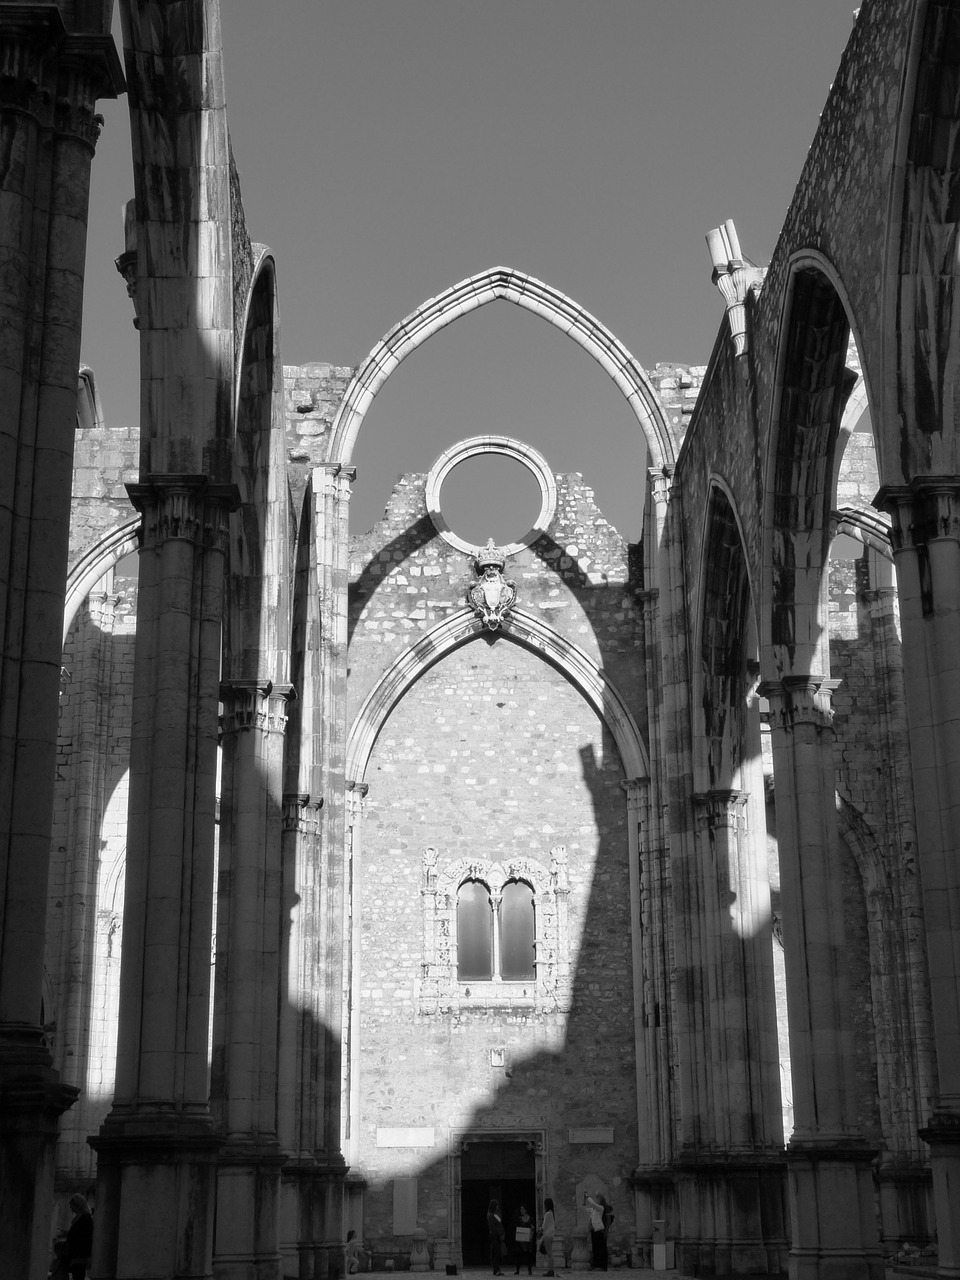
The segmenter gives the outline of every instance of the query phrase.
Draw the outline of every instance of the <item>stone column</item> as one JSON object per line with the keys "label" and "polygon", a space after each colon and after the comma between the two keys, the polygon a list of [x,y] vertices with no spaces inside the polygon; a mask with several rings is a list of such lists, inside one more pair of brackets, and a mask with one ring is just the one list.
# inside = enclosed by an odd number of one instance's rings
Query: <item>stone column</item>
{"label": "stone column", "polygon": [[892,514],[894,551],[899,592],[904,658],[903,676],[914,790],[917,839],[936,1060],[936,1089],[929,1121],[919,1134],[930,1146],[939,1255],[939,1275],[960,1277],[960,861],[960,671],[960,485],[955,477],[917,477],[910,486],[882,488],[876,502]]}
{"label": "stone column", "polygon": [[114,1106],[93,1144],[98,1152],[98,1217],[93,1274],[97,1278],[183,1274],[211,1277],[216,1142],[210,1110],[209,1039],[213,881],[216,812],[218,699],[228,513],[237,500],[233,487],[212,485],[205,476],[163,475],[129,487],[131,498],[143,515],[134,687],[127,858],[116,1080]]}
{"label": "stone column", "polygon": [[0,177],[0,404],[0,629],[4,637],[0,683],[0,1023],[0,1274],[31,1279],[47,1275],[57,1119],[77,1095],[57,1078],[42,1034],[41,998],[58,717],[61,628],[65,588],[90,167],[101,122],[94,109],[98,96],[115,97],[124,82],[110,34],[70,34],[55,5],[11,4],[0,9],[0,154],[4,155]]}
{"label": "stone column", "polygon": [[[711,1109],[701,1133],[702,1149],[690,1152],[681,1167],[680,1195],[683,1203],[692,1195],[710,1201],[713,1241],[700,1240],[700,1263],[721,1274],[783,1273],[787,1265],[784,1174],[775,1003],[772,963],[771,910],[765,846],[747,826],[748,792],[732,789],[715,789],[695,797],[699,828],[697,846],[703,896],[703,952],[707,1042],[703,1047],[708,1063]],[[694,1215],[703,1216],[702,1204]]]}
{"label": "stone column", "polygon": [[278,1202],[282,1156],[277,1137],[278,1063],[281,926],[281,837],[284,730],[290,686],[234,680],[222,686],[222,768],[216,940],[217,945],[212,1096],[214,1115],[222,1141],[218,1161],[214,1275],[219,1278],[280,1277]]}
{"label": "stone column", "polygon": [[344,774],[346,739],[347,596],[349,537],[349,502],[357,469],[338,464],[326,464],[314,470],[314,525],[323,681],[320,693],[320,762],[325,803],[321,815],[320,839],[325,888],[321,901],[317,905],[321,968],[316,980],[321,984],[324,1045],[324,1080],[322,1122],[317,1153],[318,1192],[322,1198],[323,1249],[318,1259],[318,1280],[339,1274],[342,1267],[343,1217],[343,1180],[347,1169],[341,1150],[341,1108],[343,1016],[343,992],[348,960],[344,930],[347,885],[345,872],[346,826],[346,787]]}
{"label": "stone column", "polygon": [[281,959],[281,989],[278,1135],[286,1160],[281,1173],[280,1234],[283,1274],[309,1278],[315,1275],[315,1242],[321,1238],[320,1206],[312,1193],[316,1136],[321,1124],[319,1113],[322,1107],[322,1026],[318,1015],[321,999],[317,981],[320,965],[312,914],[313,904],[320,899],[322,880],[319,851],[319,817],[323,801],[305,792],[283,795],[283,949]]}
{"label": "stone column", "polygon": [[791,1056],[796,1125],[787,1151],[791,1217],[790,1275],[795,1280],[874,1280],[882,1275],[871,1164],[876,1152],[867,1147],[859,1127],[851,997],[845,961],[845,928],[836,813],[831,697],[832,682],[819,676],[795,675],[761,685],[759,692],[770,700]]}
{"label": "stone column", "polygon": [[323,796],[315,831],[302,831],[286,861],[294,918],[288,946],[290,979],[287,1000],[293,1012],[283,1038],[284,1056],[294,1055],[287,1068],[292,1108],[288,1108],[282,1144],[295,1153],[284,1169],[284,1253],[291,1249],[290,1232],[295,1231],[299,1277],[315,1280],[338,1274],[342,1266],[342,1206],[345,1163],[340,1149],[343,1023],[345,875],[345,743],[349,498],[356,469],[329,462],[313,469],[310,514],[311,558],[309,635],[301,693],[301,782],[305,794]]}
{"label": "stone column", "polygon": [[347,818],[348,826],[344,934],[347,965],[344,977],[343,1051],[344,1065],[343,1096],[347,1103],[347,1114],[344,1126],[344,1153],[348,1164],[356,1164],[359,1151],[360,1095],[360,1015],[358,996],[362,958],[361,935],[363,802],[369,789],[367,784],[351,780],[347,784]]}
{"label": "stone column", "polygon": [[632,1177],[635,1199],[637,1248],[642,1252],[643,1265],[652,1266],[653,1221],[664,1218],[664,1203],[672,1191],[672,1175],[668,1168],[670,1143],[669,1126],[669,1095],[665,1096],[664,1081],[669,1077],[669,1063],[666,1057],[666,1018],[660,1018],[669,1001],[663,952],[665,924],[661,888],[662,852],[651,838],[649,815],[649,780],[631,779],[621,783],[627,799],[632,919],[634,1010],[639,1164]]}

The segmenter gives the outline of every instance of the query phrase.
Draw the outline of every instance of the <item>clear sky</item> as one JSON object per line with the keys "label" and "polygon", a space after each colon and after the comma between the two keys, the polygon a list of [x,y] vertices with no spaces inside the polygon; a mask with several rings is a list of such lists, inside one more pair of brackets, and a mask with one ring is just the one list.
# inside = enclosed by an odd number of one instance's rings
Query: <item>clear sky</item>
{"label": "clear sky", "polygon": [[[761,266],[768,261],[852,23],[851,0],[274,0],[221,0],[229,123],[250,234],[277,253],[283,363],[317,360],[355,366],[391,327],[425,300],[478,271],[502,264],[533,275],[568,295],[611,329],[646,369],[661,361],[706,364],[724,313],[703,236],[727,218],[735,219],[744,253]],[[606,513],[629,538],[638,536],[642,441],[620,394],[589,356],[552,326],[504,302],[459,320],[425,344],[389,380],[368,414],[356,453],[355,529],[373,524],[401,470],[425,470],[449,444],[484,431],[518,436],[542,451],[555,471],[582,471]],[[101,105],[107,120],[93,167],[83,358],[95,369],[108,423],[136,420],[138,347],[130,303],[112,262],[122,250],[121,205],[133,193],[125,100]],[[472,478],[482,514],[462,510],[463,535],[509,541],[531,522],[529,486],[508,469]],[[510,500],[490,518],[490,488],[504,489]]]}

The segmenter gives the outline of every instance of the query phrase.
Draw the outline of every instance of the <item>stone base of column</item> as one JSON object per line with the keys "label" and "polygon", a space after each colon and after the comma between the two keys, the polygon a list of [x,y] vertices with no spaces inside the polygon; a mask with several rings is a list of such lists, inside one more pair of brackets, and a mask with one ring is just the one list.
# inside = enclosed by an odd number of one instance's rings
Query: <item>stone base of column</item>
{"label": "stone base of column", "polygon": [[125,1280],[129,1277],[189,1275],[197,1280],[213,1280],[212,1261],[217,1152],[219,1144],[208,1117],[153,1113],[146,1115],[125,1114],[122,1119],[109,1117],[98,1135],[88,1140],[97,1153],[96,1226],[91,1280]]}
{"label": "stone base of column", "polygon": [[282,1272],[279,1238],[279,1202],[281,1169],[286,1158],[276,1143],[247,1142],[241,1139],[226,1139],[218,1151],[216,1215],[213,1268],[214,1280],[280,1280]]}
{"label": "stone base of column", "polygon": [[930,1124],[919,1132],[919,1137],[930,1145],[933,1186],[933,1196],[938,1242],[938,1275],[945,1280],[960,1280],[960,1112],[940,1110],[934,1113]]}
{"label": "stone base of column", "polygon": [[679,1229],[676,1244],[676,1267],[682,1274],[701,1276],[747,1275],[761,1277],[785,1277],[788,1267],[788,1254],[786,1198],[786,1166],[782,1152],[724,1156],[688,1154],[676,1163],[675,1171],[679,1209]]}
{"label": "stone base of column", "polygon": [[344,1271],[343,1186],[347,1167],[341,1159],[328,1162],[292,1159],[281,1170],[281,1239],[282,1273],[284,1280],[337,1280]]}
{"label": "stone base of column", "polygon": [[673,1239],[675,1215],[674,1206],[674,1175],[672,1170],[663,1166],[640,1167],[634,1170],[630,1179],[634,1189],[636,1232],[632,1248],[633,1267],[653,1268],[654,1223],[664,1223],[667,1238]]}
{"label": "stone base of column", "polygon": [[881,1250],[885,1256],[894,1255],[906,1245],[921,1249],[931,1244],[935,1237],[935,1218],[933,1210],[933,1187],[931,1170],[920,1163],[919,1159],[882,1161],[878,1173],[881,1227]]}
{"label": "stone base of column", "polygon": [[884,1266],[879,1246],[872,1162],[876,1152],[863,1146],[843,1146],[836,1144],[791,1142],[787,1154],[792,1234],[789,1265],[790,1280],[884,1280]]}
{"label": "stone base of column", "polygon": [[0,1275],[34,1280],[45,1280],[49,1267],[56,1150],[59,1118],[75,1101],[79,1091],[60,1082],[38,1027],[8,1024],[0,1027]]}

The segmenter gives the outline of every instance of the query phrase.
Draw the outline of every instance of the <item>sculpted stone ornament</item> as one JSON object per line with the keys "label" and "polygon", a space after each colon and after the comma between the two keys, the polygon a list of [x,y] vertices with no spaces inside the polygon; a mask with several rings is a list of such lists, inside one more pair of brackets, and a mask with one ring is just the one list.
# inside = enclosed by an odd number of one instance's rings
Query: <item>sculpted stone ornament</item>
{"label": "sculpted stone ornament", "polygon": [[490,630],[499,630],[504,618],[515,602],[517,593],[515,583],[504,578],[505,554],[493,544],[492,537],[476,557],[476,567],[480,580],[468,590],[468,599],[485,627]]}

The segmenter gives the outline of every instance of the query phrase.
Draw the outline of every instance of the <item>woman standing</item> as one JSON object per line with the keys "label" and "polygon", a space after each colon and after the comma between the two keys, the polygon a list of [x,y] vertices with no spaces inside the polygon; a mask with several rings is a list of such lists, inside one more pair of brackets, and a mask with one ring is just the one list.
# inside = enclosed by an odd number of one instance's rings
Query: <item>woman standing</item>
{"label": "woman standing", "polygon": [[551,1197],[546,1197],[544,1201],[544,1212],[541,1225],[541,1249],[544,1254],[547,1268],[544,1276],[551,1277],[556,1276],[553,1267],[553,1246],[555,1234],[555,1226],[554,1203]]}
{"label": "woman standing", "polygon": [[590,1212],[590,1230],[592,1265],[592,1269],[606,1271],[608,1267],[607,1246],[604,1225],[604,1205],[586,1194],[583,1202]]}
{"label": "woman standing", "polygon": [[515,1274],[519,1275],[521,1266],[525,1263],[528,1275],[532,1275],[532,1267],[534,1259],[534,1222],[525,1206],[521,1204],[515,1232],[515,1253],[516,1267]]}
{"label": "woman standing", "polygon": [[505,1234],[498,1201],[494,1199],[489,1204],[487,1215],[487,1220],[493,1276],[499,1276],[503,1274],[501,1267]]}

